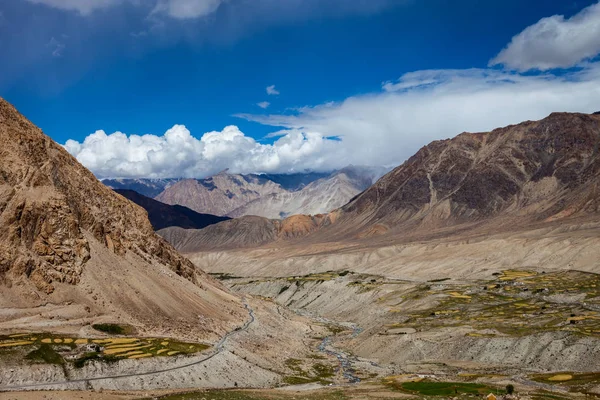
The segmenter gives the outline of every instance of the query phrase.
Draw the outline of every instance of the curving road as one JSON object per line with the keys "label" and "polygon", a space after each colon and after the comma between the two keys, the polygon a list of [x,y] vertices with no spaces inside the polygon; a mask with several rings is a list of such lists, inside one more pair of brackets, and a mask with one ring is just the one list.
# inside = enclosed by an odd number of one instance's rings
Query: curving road
{"label": "curving road", "polygon": [[224,335],[214,347],[213,352],[202,359],[186,364],[181,365],[148,372],[116,375],[99,377],[95,377],[62,381],[47,383],[40,383],[9,386],[0,386],[0,391],[10,391],[43,387],[81,383],[106,380],[111,380],[159,374],[178,370],[201,364],[211,359],[224,351],[224,346],[228,338],[241,332],[247,331],[251,324],[255,322],[254,310],[250,306],[244,297],[243,304],[248,313],[249,319],[242,326]]}

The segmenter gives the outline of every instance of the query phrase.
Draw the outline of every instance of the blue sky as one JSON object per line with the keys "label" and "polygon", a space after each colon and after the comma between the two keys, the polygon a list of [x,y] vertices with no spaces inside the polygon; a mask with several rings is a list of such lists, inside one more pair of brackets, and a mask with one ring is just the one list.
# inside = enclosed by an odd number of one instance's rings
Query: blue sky
{"label": "blue sky", "polygon": [[[548,111],[595,111],[600,108],[596,62],[600,46],[588,27],[600,25],[598,1],[518,0],[487,2],[468,0],[9,0],[0,2],[0,48],[5,62],[0,63],[0,94],[60,144],[73,140],[67,149],[99,176],[203,176],[226,166],[240,172],[290,172],[307,169],[328,170],[348,163],[397,165],[430,140],[454,136],[464,130],[483,129],[544,116]],[[462,99],[474,94],[458,111],[441,104],[448,91]],[[582,49],[574,53],[560,37],[566,31],[575,31],[575,41]],[[574,103],[569,96],[578,97],[586,84],[589,88],[586,98]],[[508,51],[493,65],[489,64],[504,48]],[[552,18],[550,26],[537,23],[543,18]],[[267,87],[273,85],[279,94],[267,94]],[[512,80],[509,92],[500,82]],[[83,139],[101,129],[102,134]],[[556,93],[568,93],[558,100]]]}

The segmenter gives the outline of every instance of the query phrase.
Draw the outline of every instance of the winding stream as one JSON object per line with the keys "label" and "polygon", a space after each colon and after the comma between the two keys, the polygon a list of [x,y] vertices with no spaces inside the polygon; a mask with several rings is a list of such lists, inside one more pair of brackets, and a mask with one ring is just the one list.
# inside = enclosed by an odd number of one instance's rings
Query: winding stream
{"label": "winding stream", "polygon": [[[357,383],[361,382],[361,379],[355,375],[356,371],[353,367],[353,362],[357,359],[353,356],[349,355],[343,351],[336,348],[333,343],[333,339],[337,335],[331,335],[324,338],[318,346],[319,351],[330,356],[336,357],[339,363],[338,371],[341,371],[344,378],[348,380],[349,383]],[[352,323],[341,323],[324,318],[324,317],[312,315],[311,313],[304,310],[295,310],[296,313],[303,316],[318,322],[347,328],[351,326],[352,330],[351,338],[356,338],[364,329]]]}

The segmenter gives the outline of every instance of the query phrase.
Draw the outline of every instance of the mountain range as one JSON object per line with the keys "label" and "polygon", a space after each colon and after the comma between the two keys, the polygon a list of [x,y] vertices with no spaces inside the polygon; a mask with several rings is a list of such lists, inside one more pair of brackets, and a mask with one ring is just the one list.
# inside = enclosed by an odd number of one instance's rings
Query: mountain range
{"label": "mountain range", "polygon": [[[244,219],[228,221],[197,231],[178,232],[161,231],[161,234],[186,253],[208,248],[248,246],[299,237],[316,241],[352,240],[389,235],[399,235],[406,238],[432,234],[442,230],[491,225],[498,229],[597,213],[600,209],[598,193],[600,181],[600,116],[592,114],[555,113],[540,121],[530,121],[482,133],[463,133],[452,139],[432,142],[349,202],[325,215],[315,217],[295,215],[281,221],[253,219],[253,224],[244,223]],[[229,234],[230,230],[235,232],[236,242]],[[262,226],[257,234],[256,225]]]}
{"label": "mountain range", "polygon": [[352,198],[370,186],[389,169],[381,167],[371,167],[349,166],[331,173],[319,173],[311,172],[291,174],[233,174],[226,171],[204,179],[113,179],[103,180],[104,184],[116,190],[132,190],[166,204],[183,206],[202,214],[235,217],[250,215],[278,219],[297,214],[319,214],[328,212],[345,204]]}

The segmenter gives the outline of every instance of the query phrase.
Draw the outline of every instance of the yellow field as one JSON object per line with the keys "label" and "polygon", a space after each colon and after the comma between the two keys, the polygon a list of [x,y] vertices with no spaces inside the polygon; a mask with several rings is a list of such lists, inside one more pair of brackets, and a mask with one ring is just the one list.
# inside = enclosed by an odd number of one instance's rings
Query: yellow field
{"label": "yellow field", "polygon": [[562,382],[571,380],[572,378],[573,380],[573,376],[568,374],[559,374],[548,378],[548,381]]}
{"label": "yellow field", "polygon": [[16,342],[12,342],[0,343],[0,347],[14,347],[28,345],[33,344],[33,342],[31,341],[18,341]]}

